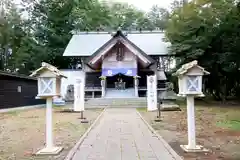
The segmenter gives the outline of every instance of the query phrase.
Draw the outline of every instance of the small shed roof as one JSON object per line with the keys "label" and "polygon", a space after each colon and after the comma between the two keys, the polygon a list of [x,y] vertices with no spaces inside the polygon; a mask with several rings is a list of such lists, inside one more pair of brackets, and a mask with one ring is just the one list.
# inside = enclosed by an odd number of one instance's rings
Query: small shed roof
{"label": "small shed roof", "polygon": [[42,62],[42,67],[41,67],[33,72],[30,76],[33,77],[38,75],[44,70],[48,70],[52,72],[56,75],[62,77],[67,78],[64,74],[59,71],[61,70],[59,70],[55,67],[45,62]]}
{"label": "small shed roof", "polygon": [[[68,44],[64,52],[63,56],[90,56],[111,39],[113,34],[109,32],[80,32],[75,34],[74,34]],[[143,51],[148,55],[167,55],[168,53],[168,48],[170,45],[170,43],[168,43],[163,40],[165,36],[164,37],[164,32],[156,31],[138,31],[132,32],[134,31],[130,32],[124,32],[126,36],[126,38]]]}
{"label": "small shed roof", "polygon": [[6,76],[19,78],[22,79],[36,80],[38,80],[36,78],[24,75],[14,73],[10,73],[5,71],[1,71],[0,69],[0,75]]}
{"label": "small shed roof", "polygon": [[189,69],[194,68],[192,67],[197,67],[201,69],[202,70],[204,74],[211,74],[202,67],[198,65],[198,61],[196,60],[195,60],[194,61],[187,63],[183,65],[182,66],[180,69],[178,69],[174,75],[179,76],[183,75],[189,71]]}

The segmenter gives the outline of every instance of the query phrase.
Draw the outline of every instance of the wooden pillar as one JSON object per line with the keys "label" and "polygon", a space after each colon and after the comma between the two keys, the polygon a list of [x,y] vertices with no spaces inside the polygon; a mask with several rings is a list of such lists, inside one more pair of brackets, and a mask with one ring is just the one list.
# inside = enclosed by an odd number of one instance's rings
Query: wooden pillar
{"label": "wooden pillar", "polygon": [[135,97],[136,97],[140,96],[138,94],[138,88],[139,82],[138,77],[134,77],[134,85],[135,93]]}
{"label": "wooden pillar", "polygon": [[105,97],[106,85],[106,77],[102,77],[104,78],[101,78],[101,87],[102,93],[102,97]]}

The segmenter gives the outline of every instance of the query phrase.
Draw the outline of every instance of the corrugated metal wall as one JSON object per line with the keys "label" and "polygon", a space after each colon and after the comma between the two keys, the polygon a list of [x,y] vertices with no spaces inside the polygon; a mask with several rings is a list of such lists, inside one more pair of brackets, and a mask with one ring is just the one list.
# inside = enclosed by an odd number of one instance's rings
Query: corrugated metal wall
{"label": "corrugated metal wall", "polygon": [[5,108],[10,108],[24,106],[40,104],[42,104],[46,102],[43,100],[39,100],[35,99],[35,98],[37,94],[37,81],[35,80],[22,78],[9,76],[7,75],[0,75],[0,109]]}

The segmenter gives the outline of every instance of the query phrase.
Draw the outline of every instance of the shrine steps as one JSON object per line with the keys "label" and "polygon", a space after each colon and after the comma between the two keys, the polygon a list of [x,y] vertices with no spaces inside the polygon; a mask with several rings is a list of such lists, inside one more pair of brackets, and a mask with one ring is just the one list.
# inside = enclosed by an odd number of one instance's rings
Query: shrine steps
{"label": "shrine steps", "polygon": [[127,88],[129,89],[122,90],[110,89],[106,89],[106,93],[105,98],[138,98],[135,96],[135,92],[134,88]]}
{"label": "shrine steps", "polygon": [[[147,98],[145,97],[136,97],[133,88],[129,88],[125,90],[121,90],[107,89],[106,92],[106,96],[103,98],[95,98],[87,99],[85,103],[85,107],[88,108],[96,108],[115,107],[136,107],[134,108],[143,107],[147,107]],[[160,96],[163,101],[162,108],[164,110],[178,110],[180,109],[178,105],[176,103],[176,97],[175,93],[171,91],[172,92],[166,91],[164,91],[159,93],[159,98]]]}
{"label": "shrine steps", "polygon": [[138,97],[136,98],[96,98],[87,100],[85,103],[86,108],[96,108],[113,107],[146,107],[147,105],[147,101],[146,97]]}
{"label": "shrine steps", "polygon": [[[114,107],[127,108],[146,108],[147,106],[147,98],[145,97],[140,97],[136,98],[98,98],[90,99],[85,102],[85,108],[104,108],[109,107],[116,108]],[[178,105],[173,101],[169,100],[171,101],[164,101],[161,107],[161,110],[166,111],[179,111],[180,109]]]}

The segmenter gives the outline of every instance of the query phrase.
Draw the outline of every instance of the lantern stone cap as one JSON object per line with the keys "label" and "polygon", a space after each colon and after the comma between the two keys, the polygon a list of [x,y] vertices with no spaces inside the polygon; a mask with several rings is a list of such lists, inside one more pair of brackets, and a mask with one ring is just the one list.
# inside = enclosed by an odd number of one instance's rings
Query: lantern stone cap
{"label": "lantern stone cap", "polygon": [[67,78],[61,71],[60,73],[60,69],[59,71],[56,67],[45,62],[42,62],[42,67],[41,67],[38,69],[34,71],[33,72],[30,76],[33,77],[38,76],[42,72],[46,70],[48,70],[57,76]]}
{"label": "lantern stone cap", "polygon": [[173,74],[176,76],[181,76],[185,74],[191,69],[195,67],[197,67],[202,70],[203,73],[207,75],[211,73],[207,71],[204,69],[204,68],[198,65],[198,61],[196,60],[193,61],[188,63],[187,63],[183,65],[182,66],[181,68],[176,71],[177,72]]}

